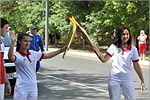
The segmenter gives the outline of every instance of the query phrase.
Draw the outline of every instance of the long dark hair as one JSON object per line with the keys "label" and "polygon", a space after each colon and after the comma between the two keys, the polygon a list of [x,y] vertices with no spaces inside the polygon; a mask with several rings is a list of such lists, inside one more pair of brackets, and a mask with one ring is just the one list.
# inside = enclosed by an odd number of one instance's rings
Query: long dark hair
{"label": "long dark hair", "polygon": [[129,28],[125,27],[120,27],[117,32],[113,40],[113,44],[116,45],[121,44],[121,36],[124,30],[127,29],[129,32],[129,40],[127,42],[128,45],[132,44],[131,43],[131,34]]}
{"label": "long dark hair", "polygon": [[3,28],[5,24],[6,24],[10,23],[6,20],[2,18],[0,18],[1,28]]}
{"label": "long dark hair", "polygon": [[18,36],[17,41],[17,45],[16,50],[17,52],[20,48],[19,40],[20,42],[22,40],[24,36],[31,36],[25,33],[20,33]]}

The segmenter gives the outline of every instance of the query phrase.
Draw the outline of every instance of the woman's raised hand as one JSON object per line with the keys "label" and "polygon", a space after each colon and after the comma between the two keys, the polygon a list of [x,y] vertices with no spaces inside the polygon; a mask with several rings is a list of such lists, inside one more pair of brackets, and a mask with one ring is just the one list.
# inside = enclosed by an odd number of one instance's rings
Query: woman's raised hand
{"label": "woman's raised hand", "polygon": [[17,33],[16,35],[14,31],[10,31],[9,35],[10,33],[10,37],[12,41],[16,41],[17,37]]}

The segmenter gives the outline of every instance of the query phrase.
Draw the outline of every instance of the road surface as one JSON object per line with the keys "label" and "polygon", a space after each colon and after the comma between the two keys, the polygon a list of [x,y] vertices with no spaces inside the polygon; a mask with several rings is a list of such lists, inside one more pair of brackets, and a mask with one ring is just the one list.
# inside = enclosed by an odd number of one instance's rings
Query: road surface
{"label": "road surface", "polygon": [[[110,61],[106,63],[102,63],[97,57],[83,56],[68,54],[65,59],[62,59],[62,54],[50,59],[45,59],[41,61],[41,67],[38,73],[37,72],[38,91],[39,89],[38,96],[39,94],[38,99],[45,100],[109,100],[109,96],[107,87],[108,85],[108,79],[111,63],[111,61]],[[135,89],[137,100],[149,100],[149,92],[150,94],[149,87],[150,87],[149,80],[149,66],[147,65],[141,65],[142,69],[145,80],[146,88],[147,89],[143,94],[140,90],[140,81],[137,75],[134,70],[134,79]],[[7,99],[11,99],[13,97],[8,95]],[[122,98],[123,100],[123,95]]]}

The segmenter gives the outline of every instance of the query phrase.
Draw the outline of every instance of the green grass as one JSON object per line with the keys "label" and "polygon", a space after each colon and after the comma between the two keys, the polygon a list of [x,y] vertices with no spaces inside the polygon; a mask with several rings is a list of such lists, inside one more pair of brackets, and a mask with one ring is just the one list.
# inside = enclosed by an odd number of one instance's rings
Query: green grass
{"label": "green grass", "polygon": [[146,61],[150,61],[150,56],[148,55],[146,55],[145,58]]}

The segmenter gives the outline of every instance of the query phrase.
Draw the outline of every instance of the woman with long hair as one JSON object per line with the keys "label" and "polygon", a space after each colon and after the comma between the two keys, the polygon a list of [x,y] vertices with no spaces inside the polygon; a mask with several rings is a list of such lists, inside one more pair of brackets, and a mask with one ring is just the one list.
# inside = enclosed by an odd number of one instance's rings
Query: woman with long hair
{"label": "woman with long hair", "polygon": [[131,35],[130,30],[126,27],[121,27],[117,32],[114,38],[113,42],[109,48],[107,50],[105,55],[101,54],[99,50],[95,45],[93,48],[94,50],[98,52],[97,57],[103,62],[107,62],[113,55],[113,61],[112,63],[110,72],[109,77],[108,85],[109,95],[111,100],[120,100],[121,96],[121,89],[122,89],[124,97],[124,99],[133,100],[137,99],[136,98],[135,94],[133,77],[132,64],[131,62],[133,62],[133,64],[134,68],[138,75],[141,81],[141,90],[144,91],[145,91],[145,87],[144,80],[143,76],[142,71],[138,62],[139,60],[137,48],[131,44]]}

